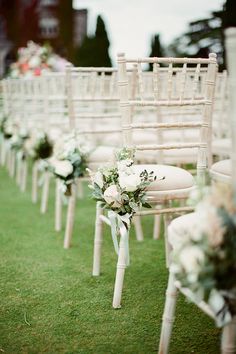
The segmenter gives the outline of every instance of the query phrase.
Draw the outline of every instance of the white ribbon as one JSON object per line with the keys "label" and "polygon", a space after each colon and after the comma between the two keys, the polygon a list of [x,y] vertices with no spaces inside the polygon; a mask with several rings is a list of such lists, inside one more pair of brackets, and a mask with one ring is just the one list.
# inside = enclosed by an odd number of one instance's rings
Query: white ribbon
{"label": "white ribbon", "polygon": [[118,255],[119,251],[118,238],[118,234],[120,234],[120,237],[123,239],[125,247],[126,261],[126,265],[127,267],[130,263],[129,246],[129,237],[130,223],[131,215],[127,213],[124,215],[120,215],[109,209],[108,213],[108,217],[110,221],[111,231],[114,248],[117,255]]}

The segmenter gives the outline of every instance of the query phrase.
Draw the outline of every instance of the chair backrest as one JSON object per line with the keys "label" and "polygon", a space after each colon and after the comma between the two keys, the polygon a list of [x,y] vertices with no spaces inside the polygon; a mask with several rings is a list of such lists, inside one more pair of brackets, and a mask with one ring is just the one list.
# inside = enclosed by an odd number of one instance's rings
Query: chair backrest
{"label": "chair backrest", "polygon": [[66,72],[67,98],[68,111],[71,130],[75,130],[77,134],[86,136],[98,145],[102,143],[105,136],[113,134],[120,134],[121,130],[120,123],[119,100],[117,81],[117,70],[112,68],[79,68],[68,66]]}
{"label": "chair backrest", "polygon": [[226,70],[222,71],[224,72],[219,72],[217,75],[215,93],[215,97],[213,113],[213,137],[221,139],[222,138],[230,138],[230,134],[228,114],[228,93],[229,95],[228,88],[228,75]]}
{"label": "chair backrest", "polygon": [[52,140],[56,140],[59,136],[64,134],[69,133],[68,116],[67,93],[66,76],[66,72],[50,72],[42,75],[41,80],[41,89],[43,97],[42,111],[44,115],[45,126],[46,126],[50,136],[51,136]]}
{"label": "chair backrest", "polygon": [[[120,104],[122,119],[122,124],[123,144],[126,146],[131,146],[140,151],[161,151],[175,149],[198,148],[197,161],[196,160],[198,175],[204,175],[208,159],[208,165],[211,163],[210,158],[212,111],[217,68],[216,54],[210,54],[208,58],[204,59],[200,58],[157,58],[127,59],[123,53],[118,55],[118,81],[120,96]],[[189,129],[195,128],[200,130],[199,141],[193,142],[177,142],[172,143],[161,140],[156,144],[134,145],[132,131],[143,129],[147,129],[159,131],[164,130]],[[137,123],[134,122],[135,109],[138,107],[148,108],[152,107],[158,114],[160,110],[167,108],[171,110],[176,109],[181,111],[179,118],[174,121],[166,122],[162,122],[157,119],[157,122],[151,123],[147,122]],[[127,73],[131,65],[136,65],[138,79],[136,80],[138,87],[136,93],[135,100],[129,97]],[[144,91],[143,78],[145,74],[145,70],[142,64],[147,64],[149,63],[153,64],[151,89],[148,94]],[[160,65],[167,66],[167,74],[164,84],[160,85]],[[198,119],[192,116],[191,110],[198,112]],[[185,114],[189,116],[187,120],[183,119]],[[205,74],[201,75],[203,67]]]}

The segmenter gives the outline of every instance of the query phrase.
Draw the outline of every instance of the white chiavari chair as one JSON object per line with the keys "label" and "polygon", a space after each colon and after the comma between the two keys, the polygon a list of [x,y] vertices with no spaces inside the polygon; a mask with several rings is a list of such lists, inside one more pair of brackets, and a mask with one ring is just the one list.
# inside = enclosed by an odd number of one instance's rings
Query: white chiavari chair
{"label": "white chiavari chair", "polygon": [[[225,31],[226,41],[227,60],[229,72],[229,118],[232,132],[231,153],[231,159],[221,161],[213,165],[211,169],[211,174],[213,181],[228,183],[232,183],[235,197],[236,190],[235,186],[236,176],[236,141],[235,137],[236,131],[236,99],[236,71],[235,67],[236,55],[236,28],[229,28]],[[193,302],[204,312],[211,317],[215,319],[215,315],[207,303],[203,301],[197,302],[192,292],[188,289],[181,287],[181,284],[176,282],[174,275],[170,271],[166,294],[166,298],[159,347],[159,354],[166,354],[168,353],[175,313],[177,293],[179,290],[188,298]],[[199,220],[197,212],[178,217],[169,224],[168,236],[170,241],[174,249],[178,244],[178,240],[181,240],[184,234],[188,233],[196,227],[197,227]],[[233,316],[231,322],[222,328],[222,333],[221,350],[222,354],[236,353],[236,316]]]}
{"label": "white chiavari chair", "polygon": [[[169,221],[169,214],[191,210],[188,206],[175,207],[172,202],[179,200],[184,201],[195,186],[194,178],[188,171],[174,166],[157,164],[162,158],[165,152],[173,149],[195,149],[198,180],[204,181],[207,165],[211,159],[210,146],[212,107],[214,96],[214,90],[217,68],[216,55],[211,53],[208,59],[172,58],[160,58],[126,59],[125,55],[121,53],[118,57],[118,82],[120,90],[120,105],[122,120],[123,146],[131,147],[136,149],[138,158],[140,153],[146,152],[155,158],[155,164],[141,164],[134,167],[140,172],[145,169],[165,178],[164,180],[152,183],[147,190],[148,200],[153,206],[152,210],[138,212],[137,215],[149,215],[164,214],[166,225]],[[160,140],[155,144],[136,145],[132,140],[134,130],[153,130],[157,132],[164,130],[191,129],[199,129],[199,139],[192,142],[167,141]],[[146,106],[148,111],[151,107],[158,112],[161,108],[171,107],[180,108],[183,113],[185,108],[187,113],[191,108],[198,111],[198,119],[179,120],[162,122],[158,121],[150,123],[145,121],[145,110]],[[124,241],[121,236],[120,242],[113,302],[114,309],[120,307],[125,269],[125,248]],[[101,217],[102,211],[98,204],[97,209],[93,275],[100,275],[100,265],[102,234]],[[137,79],[139,98],[136,94],[135,99],[130,99],[128,88],[128,79],[127,74],[129,65],[138,64],[138,81]],[[153,63],[153,77],[152,96],[146,97],[143,87],[143,76],[142,63]],[[168,66],[169,75],[168,80],[163,91],[159,92],[158,79],[160,63]],[[176,64],[182,68],[180,84],[172,91],[174,67]],[[186,84],[188,65],[196,67],[192,82],[192,89],[188,90],[190,83]],[[201,66],[207,67],[207,71],[204,82],[200,83],[205,89],[199,88],[199,75]],[[143,122],[135,122],[134,116],[136,107],[143,108]],[[170,247],[166,234],[165,237],[167,265]]]}
{"label": "white chiavari chair", "polygon": [[[64,72],[59,73],[47,73],[42,76],[41,93],[42,91],[43,101],[42,108],[44,119],[44,129],[46,130],[50,140],[51,140],[54,145],[58,139],[62,139],[69,132],[68,119],[67,95],[66,82],[66,76]],[[45,170],[44,173],[42,189],[42,194],[40,210],[42,214],[46,213],[48,206],[49,191],[50,187],[50,182],[52,175],[49,170]],[[60,216],[60,211],[57,207],[57,203],[56,202],[55,224],[55,228],[58,232],[61,228],[60,223],[57,218]],[[58,198],[59,194],[56,186],[56,201],[61,202]]]}
{"label": "white chiavari chair", "polygon": [[[120,125],[119,100],[117,90],[117,70],[110,68],[80,68],[68,67],[66,73],[67,96],[69,123],[70,131],[76,135],[79,142],[81,140],[92,148],[88,158],[89,169],[93,170],[107,163],[111,162],[114,158],[114,146],[108,146],[103,143],[104,137],[108,135],[120,134]],[[76,201],[76,186],[74,185],[72,189],[72,193],[68,200],[67,218],[64,242],[64,248],[70,248],[73,229],[74,219],[74,213]],[[76,181],[89,180],[85,177],[81,177]],[[60,205],[57,209],[60,210]]]}

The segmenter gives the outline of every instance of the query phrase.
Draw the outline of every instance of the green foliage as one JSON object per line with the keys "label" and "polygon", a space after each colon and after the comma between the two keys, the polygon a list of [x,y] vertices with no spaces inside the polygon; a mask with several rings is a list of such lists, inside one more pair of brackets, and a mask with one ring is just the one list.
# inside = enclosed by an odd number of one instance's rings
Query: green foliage
{"label": "green foliage", "polygon": [[[151,51],[149,56],[152,57],[164,57],[165,55],[165,53],[160,41],[160,36],[159,34],[152,36],[151,45]],[[152,66],[150,63],[149,65],[149,69],[151,72],[152,68]]]}
{"label": "green foliage", "polygon": [[234,0],[227,0],[224,6],[223,21],[223,28],[232,27],[236,27],[236,1]]}
{"label": "green foliage", "polygon": [[111,67],[111,60],[109,54],[109,48],[110,44],[104,22],[101,16],[98,16],[97,21],[95,36],[90,37],[86,37],[83,42],[81,47],[77,50],[76,59],[76,65],[81,66],[105,67]]}
{"label": "green foliage", "polygon": [[183,34],[177,38],[172,42],[168,48],[170,55],[185,57],[183,56],[194,57],[208,57],[209,53],[213,52],[217,54],[220,71],[225,68],[225,55],[224,36],[222,24],[222,19],[225,15],[225,10],[221,9],[221,10],[213,12],[209,18],[200,19],[189,23],[187,32]]}
{"label": "green foliage", "polygon": [[36,145],[34,150],[35,154],[34,159],[36,160],[40,159],[44,159],[49,158],[52,154],[53,150],[53,146],[47,135],[46,134],[42,136],[42,137],[38,142]]}

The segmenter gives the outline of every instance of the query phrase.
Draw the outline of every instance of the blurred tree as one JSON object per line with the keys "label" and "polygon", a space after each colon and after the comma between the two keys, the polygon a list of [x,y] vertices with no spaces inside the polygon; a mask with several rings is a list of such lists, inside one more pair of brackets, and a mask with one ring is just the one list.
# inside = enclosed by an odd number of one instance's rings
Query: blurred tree
{"label": "blurred tree", "polygon": [[211,51],[217,54],[220,71],[225,68],[225,59],[224,36],[222,22],[225,13],[225,9],[223,9],[218,11],[212,12],[212,16],[208,18],[198,20],[190,23],[188,32],[185,33],[176,39],[172,42],[168,49],[171,55],[178,56],[201,57],[207,57]]}
{"label": "blurred tree", "polygon": [[109,54],[109,48],[110,44],[104,22],[100,14],[97,19],[96,29],[95,36],[91,37],[86,37],[83,42],[81,46],[78,50],[76,54],[76,65],[81,66],[107,67],[111,67],[111,60]]}
{"label": "blurred tree", "polygon": [[223,21],[223,28],[232,27],[236,27],[236,1],[234,0],[227,0],[224,6]]}
{"label": "blurred tree", "polygon": [[[161,44],[160,40],[160,36],[161,35],[157,34],[153,36],[151,40],[151,48],[150,57],[161,57],[165,56],[164,50]],[[149,71],[153,70],[152,69],[152,65],[149,64]]]}

